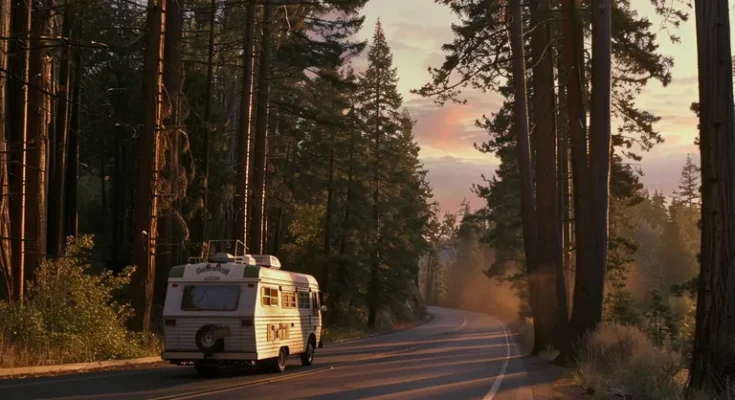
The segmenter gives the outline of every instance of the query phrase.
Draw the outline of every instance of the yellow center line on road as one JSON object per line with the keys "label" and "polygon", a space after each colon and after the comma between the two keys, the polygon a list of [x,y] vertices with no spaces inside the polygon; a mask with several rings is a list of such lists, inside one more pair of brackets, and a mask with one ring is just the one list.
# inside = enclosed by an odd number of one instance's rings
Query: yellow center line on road
{"label": "yellow center line on road", "polygon": [[[230,385],[218,388],[206,389],[179,394],[159,397],[150,400],[181,400],[216,394],[238,389],[259,385],[293,379],[332,370],[349,365],[361,362],[374,360],[393,356],[402,353],[409,352],[426,345],[435,343],[425,340],[423,342],[407,348],[403,348],[393,351],[365,357],[341,363],[312,370],[284,375],[279,377],[262,379],[250,382]],[[467,325],[468,321],[466,316],[462,314],[464,319],[462,324],[453,330],[431,336],[438,336],[444,334],[457,332],[462,329]]]}

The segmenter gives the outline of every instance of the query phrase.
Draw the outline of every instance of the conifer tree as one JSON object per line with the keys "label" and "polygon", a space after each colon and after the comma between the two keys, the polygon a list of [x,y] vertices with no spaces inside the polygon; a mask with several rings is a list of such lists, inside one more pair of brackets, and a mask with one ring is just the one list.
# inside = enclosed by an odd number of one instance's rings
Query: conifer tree
{"label": "conifer tree", "polygon": [[381,24],[378,19],[368,55],[368,67],[365,73],[361,76],[359,97],[361,113],[367,136],[371,142],[371,151],[372,211],[370,227],[372,238],[370,270],[368,327],[374,326],[377,311],[380,286],[380,265],[381,249],[384,243],[381,239],[381,218],[384,195],[383,188],[385,184],[383,176],[387,171],[384,166],[387,140],[397,134],[399,127],[397,119],[402,103],[402,98],[397,89],[397,72],[393,64],[392,54],[389,47]]}

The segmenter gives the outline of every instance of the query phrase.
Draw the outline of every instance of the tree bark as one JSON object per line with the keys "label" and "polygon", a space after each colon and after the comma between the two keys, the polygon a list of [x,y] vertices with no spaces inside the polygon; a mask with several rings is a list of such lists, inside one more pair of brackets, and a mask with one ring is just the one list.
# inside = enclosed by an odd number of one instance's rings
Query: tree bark
{"label": "tree bark", "polygon": [[[568,102],[566,86],[566,72],[561,47],[556,45],[557,85],[558,89],[557,124],[557,160],[558,164],[557,175],[559,184],[558,189],[558,204],[560,218],[559,222],[560,238],[560,264],[562,268],[562,275],[564,282],[567,322],[571,315],[571,305],[573,300],[571,296],[573,285],[573,274],[571,253],[572,227],[570,208],[571,197],[569,158],[569,121],[567,113],[568,107]],[[561,24],[557,21],[554,25],[554,39],[562,42]]]}
{"label": "tree bark", "polygon": [[[71,98],[71,54],[70,47],[67,43],[62,49],[59,74],[59,89],[57,93],[56,128],[54,154],[55,161],[52,178],[49,187],[48,232],[48,251],[50,255],[57,257],[63,255],[65,245],[64,234],[64,190],[66,177],[67,153],[69,130]],[[71,37],[73,27],[75,23],[75,12],[73,2],[67,1],[64,6],[62,35],[65,39]]]}
{"label": "tree bark", "polygon": [[46,94],[50,91],[51,81],[50,59],[43,48],[47,41],[40,39],[47,34],[50,9],[45,3],[35,3],[34,15],[32,25],[29,76],[30,89],[28,99],[27,126],[28,131],[27,144],[26,190],[25,243],[26,260],[24,270],[24,279],[28,281],[32,280],[36,271],[45,259],[46,253],[46,223],[47,201],[46,192],[48,145],[48,127],[51,115],[50,108],[50,97]]}
{"label": "tree bark", "polygon": [[10,81],[8,100],[8,113],[10,125],[9,145],[10,149],[9,182],[10,199],[9,208],[11,219],[10,235],[12,239],[11,246],[11,260],[13,268],[13,290],[16,300],[22,301],[25,290],[25,240],[26,236],[25,227],[27,157],[27,121],[29,88],[27,84],[29,80],[30,52],[30,37],[32,12],[31,3],[24,0],[14,0],[13,5],[13,23],[11,32],[18,36],[17,40],[11,43],[11,53],[16,56],[10,58],[9,67],[11,73],[15,78]]}
{"label": "tree bark", "polygon": [[261,55],[259,63],[257,102],[257,113],[255,134],[252,187],[253,195],[253,204],[252,217],[250,223],[248,252],[261,255],[265,248],[264,243],[266,180],[266,161],[270,81],[270,68],[272,37],[272,19],[274,11],[274,3],[270,0],[265,0],[261,47]]}
{"label": "tree bark", "polygon": [[243,72],[241,96],[241,106],[238,141],[236,190],[235,203],[234,239],[240,240],[244,243],[248,243],[248,210],[249,202],[248,189],[250,158],[250,152],[253,92],[253,79],[255,43],[255,27],[256,7],[254,1],[249,1],[246,10],[246,22],[243,53]]}
{"label": "tree bark", "polygon": [[[523,14],[520,0],[511,0],[510,38],[512,57],[513,62],[512,71],[514,90],[514,127],[516,135],[516,149],[518,156],[520,178],[521,206],[521,214],[526,268],[529,277],[533,277],[537,270],[536,240],[538,236],[537,231],[534,189],[532,172],[528,117],[527,92],[525,73],[525,61],[523,31]],[[535,341],[534,352],[545,349],[545,345],[550,345],[553,332],[549,332],[543,329],[544,325],[535,321],[543,321],[544,317],[539,314],[540,308],[539,288],[536,279],[528,279],[529,300],[534,320],[534,335]]]}
{"label": "tree bark", "polygon": [[535,338],[535,351],[541,351],[552,345],[558,347],[566,332],[566,304],[564,295],[558,296],[557,290],[564,291],[563,271],[559,262],[558,193],[556,155],[556,118],[553,64],[551,55],[549,22],[551,18],[549,0],[532,0],[530,4],[531,16],[531,23],[534,27],[531,39],[532,57],[534,63],[532,100],[533,104],[534,124],[536,187],[535,205],[538,228],[537,251],[538,256],[536,268],[528,273],[529,287],[537,287],[539,297],[545,299],[538,304],[539,309],[534,316],[534,324],[543,336]]}
{"label": "tree bark", "polygon": [[[0,299],[12,302],[15,298],[13,287],[12,247],[10,209],[9,204],[10,200],[8,166],[8,161],[11,156],[7,145],[9,136],[6,130],[8,126],[7,91],[12,87],[9,83],[12,78],[8,75],[8,63],[7,56],[9,48],[9,40],[0,40]],[[11,22],[11,0],[0,0],[0,37],[9,37]]]}
{"label": "tree bark", "polygon": [[[76,48],[73,53],[74,61],[74,87],[72,95],[71,108],[71,113],[69,123],[69,133],[67,149],[68,150],[64,194],[64,237],[72,236],[75,237],[78,235],[78,178],[79,156],[79,136],[80,126],[79,119],[81,99],[81,84],[83,67],[82,62],[82,53],[80,48]],[[73,35],[76,41],[82,38],[83,16],[81,8],[73,30]]]}
{"label": "tree bark", "polygon": [[[174,265],[175,236],[179,230],[174,227],[177,220],[177,204],[180,194],[185,191],[178,187],[181,167],[179,157],[181,153],[180,140],[183,131],[182,88],[183,71],[182,66],[182,42],[184,18],[183,1],[177,0],[167,3],[165,22],[165,34],[163,56],[162,82],[164,90],[162,109],[162,123],[165,135],[161,140],[166,143],[167,158],[166,177],[170,193],[158,193],[162,199],[159,206],[163,219],[158,237],[158,255],[154,294],[154,304],[163,304],[167,285],[168,270]],[[160,157],[164,158],[164,148],[162,144]],[[166,250],[160,251],[164,242]]]}
{"label": "tree bark", "polygon": [[610,0],[595,0],[592,4],[592,101],[590,121],[589,154],[589,171],[587,175],[588,203],[588,220],[589,228],[586,232],[585,244],[578,243],[577,248],[583,245],[589,250],[584,259],[579,260],[576,272],[574,308],[572,318],[572,322],[575,338],[582,339],[601,323],[607,260],[608,218],[611,141],[611,8]]}
{"label": "tree bark", "polygon": [[[589,237],[590,222],[589,217],[588,168],[587,161],[588,155],[587,150],[586,117],[583,104],[584,98],[583,86],[584,78],[584,62],[582,49],[579,43],[583,34],[582,27],[578,19],[576,7],[577,0],[562,0],[563,16],[562,34],[564,38],[563,47],[563,55],[566,92],[567,96],[567,117],[569,124],[569,133],[571,156],[574,214],[575,260],[575,273],[572,315],[570,325],[572,332],[570,339],[574,343],[583,338],[580,333],[585,329],[579,325],[585,309],[583,283],[587,278],[588,269]],[[575,356],[569,352],[564,357],[569,358]]]}
{"label": "tree bark", "polygon": [[216,16],[218,7],[216,0],[211,0],[210,5],[210,24],[208,50],[207,75],[205,94],[204,125],[203,134],[202,170],[201,177],[202,203],[198,215],[198,227],[195,229],[198,241],[204,242],[207,236],[206,231],[207,229],[209,190],[210,140],[210,135],[213,123],[211,113],[213,98],[212,92],[214,81],[214,57]]}
{"label": "tree bark", "polygon": [[330,274],[331,260],[332,229],[334,186],[335,162],[335,154],[336,135],[333,128],[330,128],[331,135],[329,161],[327,191],[327,201],[325,221],[325,231],[323,247],[324,263],[320,285],[324,287],[325,292],[328,288]]}
{"label": "tree bark", "polygon": [[376,98],[374,143],[374,163],[373,167],[374,171],[374,185],[372,213],[372,223],[373,247],[371,257],[370,282],[368,288],[369,305],[367,326],[372,329],[376,323],[379,291],[380,285],[379,281],[380,277],[379,271],[380,265],[380,243],[381,239],[380,224],[380,193],[381,159],[380,155],[381,149],[381,128],[380,123],[381,101],[381,94],[380,81],[378,81],[376,92]]}
{"label": "tree bark", "polygon": [[159,132],[161,128],[163,51],[165,35],[164,31],[167,0],[149,0],[147,15],[148,35],[149,39],[144,58],[143,113],[143,128],[138,145],[139,166],[138,171],[138,181],[134,214],[134,223],[133,264],[136,268],[131,283],[132,302],[135,313],[129,324],[131,329],[143,332],[149,332],[155,281],[155,261],[157,232],[159,175],[161,164]]}
{"label": "tree bark", "polygon": [[689,384],[689,389],[704,389],[714,393],[724,389],[723,384],[735,374],[732,367],[733,354],[731,342],[735,336],[735,231],[734,197],[735,183],[735,120],[733,99],[729,10],[727,0],[695,0],[699,78],[699,116],[702,187],[700,271],[695,334]]}

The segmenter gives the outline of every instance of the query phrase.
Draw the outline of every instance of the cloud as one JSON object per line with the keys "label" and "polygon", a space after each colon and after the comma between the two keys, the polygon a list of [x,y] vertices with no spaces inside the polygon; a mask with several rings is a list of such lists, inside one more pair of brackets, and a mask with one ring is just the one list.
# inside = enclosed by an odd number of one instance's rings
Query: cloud
{"label": "cloud", "polygon": [[476,209],[484,206],[484,200],[477,197],[471,190],[473,184],[482,183],[482,174],[489,178],[494,174],[497,164],[489,160],[484,163],[469,162],[455,157],[445,156],[446,157],[423,159],[424,165],[428,170],[427,178],[431,185],[434,193],[434,198],[440,205],[443,210],[453,212],[458,209],[463,199],[467,199],[472,207]]}
{"label": "cloud", "polygon": [[405,104],[417,122],[414,129],[414,133],[420,145],[424,145],[447,151],[474,151],[473,144],[483,142],[487,137],[487,133],[475,125],[475,121],[486,115],[496,111],[500,107],[502,100],[497,94],[478,94],[469,96],[467,104],[459,104],[447,103],[441,108],[435,105],[432,100],[424,99],[413,99]]}

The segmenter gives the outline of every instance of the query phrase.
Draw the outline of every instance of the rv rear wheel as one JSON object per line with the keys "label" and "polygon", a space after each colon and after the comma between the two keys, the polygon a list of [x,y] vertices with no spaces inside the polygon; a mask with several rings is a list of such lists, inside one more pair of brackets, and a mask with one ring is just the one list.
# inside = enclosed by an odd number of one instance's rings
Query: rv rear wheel
{"label": "rv rear wheel", "polygon": [[312,365],[313,361],[314,351],[315,351],[314,346],[314,341],[311,337],[306,347],[306,348],[305,352],[300,355],[301,361],[303,366],[308,366]]}
{"label": "rv rear wheel", "polygon": [[279,354],[275,361],[275,372],[281,373],[285,371],[286,365],[288,355],[287,350],[284,346],[279,350]]}

